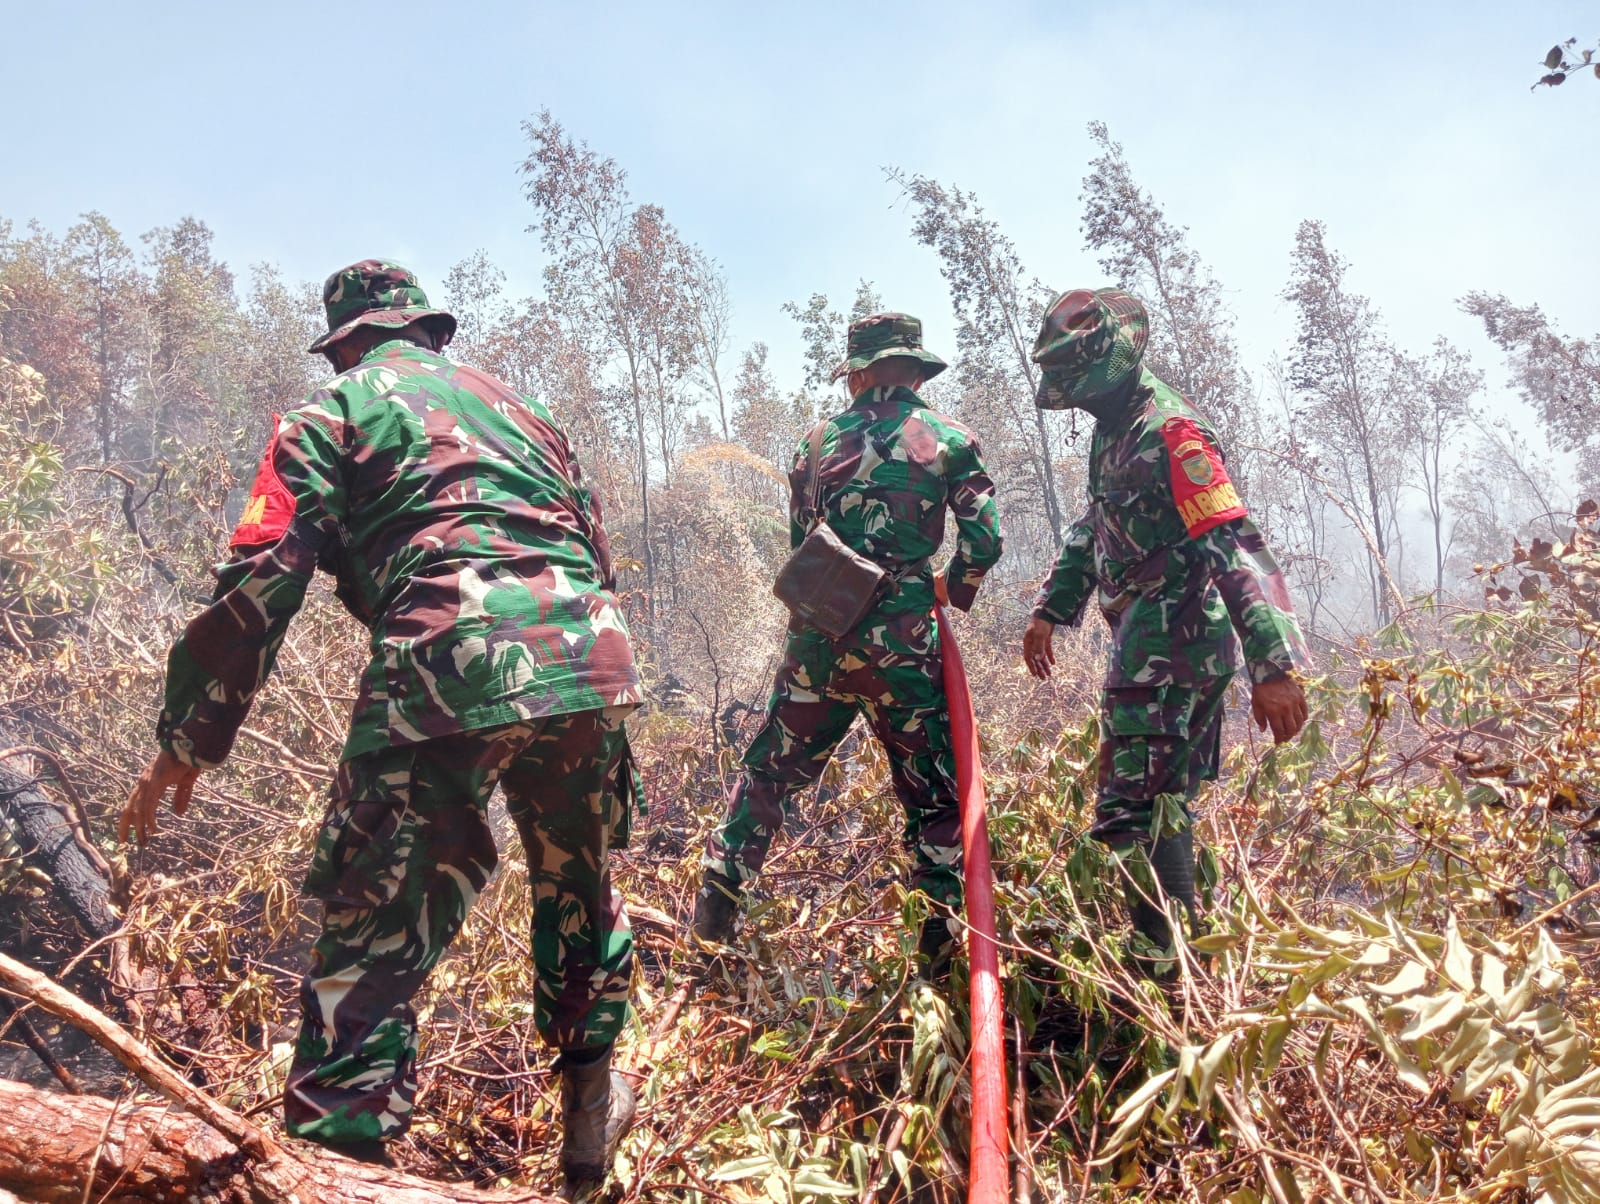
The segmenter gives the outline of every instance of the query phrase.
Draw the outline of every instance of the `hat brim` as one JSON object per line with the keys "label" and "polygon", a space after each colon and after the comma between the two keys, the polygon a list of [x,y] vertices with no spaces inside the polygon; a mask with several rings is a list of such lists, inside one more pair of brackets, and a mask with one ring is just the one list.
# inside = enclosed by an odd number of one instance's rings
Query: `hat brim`
{"label": "hat brim", "polygon": [[910,349],[902,347],[889,347],[869,354],[852,357],[834,368],[830,381],[836,381],[851,372],[859,370],[881,360],[892,358],[908,358],[917,360],[928,368],[924,379],[931,379],[949,367],[948,363],[933,353],[922,348]]}
{"label": "hat brim", "polygon": [[349,335],[360,326],[367,325],[389,328],[401,328],[423,319],[432,318],[440,319],[445,329],[444,341],[448,342],[457,329],[457,319],[447,311],[427,308],[406,308],[368,311],[357,315],[335,329],[320,337],[309,346],[308,353],[318,353]]}

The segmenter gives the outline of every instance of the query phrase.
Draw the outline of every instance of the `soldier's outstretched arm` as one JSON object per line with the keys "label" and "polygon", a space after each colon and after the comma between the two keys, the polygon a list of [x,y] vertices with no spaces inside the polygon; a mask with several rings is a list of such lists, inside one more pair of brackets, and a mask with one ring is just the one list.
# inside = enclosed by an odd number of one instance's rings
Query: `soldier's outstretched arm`
{"label": "soldier's outstretched arm", "polygon": [[217,570],[218,584],[211,604],[192,619],[169,654],[164,707],[157,729],[158,742],[178,763],[202,770],[223,762],[257,694],[270,672],[292,617],[299,611],[323,550],[335,538],[346,509],[340,446],[324,423],[302,414],[287,416],[275,432],[262,461],[242,523],[230,542],[234,557]]}
{"label": "soldier's outstretched arm", "polygon": [[1279,744],[1295,736],[1305,722],[1307,711],[1303,691],[1293,671],[1310,663],[1283,577],[1230,478],[1213,430],[1201,419],[1191,414],[1174,414],[1160,426],[1172,501],[1230,614],[1231,621],[1240,638],[1253,687],[1252,714],[1263,731],[1270,727]]}
{"label": "soldier's outstretched arm", "polygon": [[1282,573],[1254,522],[1247,516],[1224,523],[1199,536],[1196,542],[1210,566],[1212,576],[1241,641],[1253,688],[1252,715],[1261,731],[1270,729],[1277,744],[1293,738],[1305,724],[1308,712],[1303,690],[1293,673],[1310,662]]}
{"label": "soldier's outstretched arm", "polygon": [[173,790],[173,812],[181,817],[186,812],[195,783],[201,771],[197,767],[180,762],[168,749],[162,749],[146,767],[125,802],[119,817],[117,833],[119,842],[126,842],[131,832],[136,836],[138,845],[142,847],[155,828],[159,804],[169,789]]}
{"label": "soldier's outstretched arm", "polygon": [[1308,718],[1308,708],[1303,689],[1298,679],[1290,674],[1283,674],[1255,684],[1252,689],[1251,712],[1259,730],[1264,732],[1270,730],[1275,743],[1282,744],[1297,736]]}
{"label": "soldier's outstretched arm", "polygon": [[1031,617],[1023,636],[1023,660],[1030,673],[1041,680],[1049,678],[1054,663],[1053,635],[1056,625],[1077,625],[1095,585],[1093,561],[1094,539],[1089,515],[1085,514],[1069,529],[1054,569],[1037,596]]}
{"label": "soldier's outstretched arm", "polygon": [[1001,530],[995,498],[995,486],[986,469],[978,443],[973,438],[958,457],[948,485],[948,506],[957,528],[956,547],[943,573],[949,604],[965,611],[971,608],[983,576],[1000,558],[1003,546]]}
{"label": "soldier's outstretched arm", "polygon": [[1308,656],[1282,573],[1254,522],[1247,515],[1220,525],[1195,538],[1239,636],[1253,683],[1258,683],[1309,665]]}

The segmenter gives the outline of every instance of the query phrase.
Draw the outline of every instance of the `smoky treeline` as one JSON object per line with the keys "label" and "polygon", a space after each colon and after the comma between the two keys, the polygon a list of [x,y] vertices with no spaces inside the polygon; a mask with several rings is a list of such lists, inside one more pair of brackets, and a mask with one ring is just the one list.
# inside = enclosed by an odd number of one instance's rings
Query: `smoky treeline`
{"label": "smoky treeline", "polygon": [[[1339,640],[1386,624],[1414,598],[1477,595],[1470,569],[1502,554],[1508,537],[1547,537],[1595,482],[1560,472],[1553,448],[1587,467],[1600,357],[1588,341],[1562,336],[1535,304],[1474,292],[1459,303],[1480,318],[1538,426],[1498,418],[1481,366],[1443,337],[1427,348],[1400,348],[1388,338],[1377,301],[1353,291],[1330,230],[1308,218],[1286,251],[1283,297],[1295,314],[1296,340],[1266,364],[1244,361],[1223,287],[1182,227],[1143,186],[1105,125],[1095,122],[1081,200],[1081,234],[1103,273],[1099,281],[1065,281],[1038,276],[972,191],[894,167],[885,171],[909,212],[908,235],[937,256],[957,324],[954,370],[929,388],[930,400],[977,430],[997,484],[1008,548],[984,607],[995,634],[1017,621],[1082,503],[1087,420],[1036,411],[1030,349],[1042,309],[1059,284],[1116,283],[1146,300],[1153,324],[1148,363],[1217,423],[1242,490],[1285,566],[1309,633]],[[504,271],[480,251],[425,286],[461,320],[452,353],[549,402],[565,423],[606,506],[634,622],[658,694],[690,694],[716,713],[759,695],[780,618],[766,589],[787,547],[785,471],[807,424],[844,403],[830,377],[849,321],[893,301],[865,278],[851,298],[813,294],[784,306],[803,351],[801,380],[777,380],[766,344],[733,345],[734,302],[713,248],[694,246],[660,207],[633,196],[625,170],[544,113],[525,124],[529,254],[544,264],[541,294],[511,296]],[[94,566],[16,557],[51,522],[72,521],[72,497],[128,494],[123,510],[157,570],[194,576],[195,556],[232,523],[272,412],[289,408],[326,372],[304,349],[321,324],[316,288],[258,264],[242,276],[217,258],[209,226],[190,216],[130,240],[97,211],[63,231],[0,223],[0,353],[6,357],[0,437],[9,487],[0,518],[13,532],[0,552],[0,590],[12,626],[69,606],[73,579]]]}

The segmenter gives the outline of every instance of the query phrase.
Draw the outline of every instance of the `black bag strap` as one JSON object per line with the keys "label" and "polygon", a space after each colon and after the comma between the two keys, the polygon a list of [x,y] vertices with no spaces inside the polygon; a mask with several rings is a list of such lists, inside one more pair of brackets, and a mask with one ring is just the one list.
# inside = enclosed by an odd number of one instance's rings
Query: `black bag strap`
{"label": "black bag strap", "polygon": [[808,530],[815,527],[822,519],[821,502],[820,462],[823,439],[830,420],[823,420],[814,426],[809,436],[808,457],[809,476],[807,494],[807,506],[803,514]]}

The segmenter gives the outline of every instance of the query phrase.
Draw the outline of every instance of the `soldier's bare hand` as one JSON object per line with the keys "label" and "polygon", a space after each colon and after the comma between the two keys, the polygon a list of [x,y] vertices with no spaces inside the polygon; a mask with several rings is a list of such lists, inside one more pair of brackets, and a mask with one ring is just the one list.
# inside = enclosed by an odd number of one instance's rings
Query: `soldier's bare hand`
{"label": "soldier's bare hand", "polygon": [[1308,708],[1303,689],[1297,679],[1287,673],[1255,685],[1252,692],[1251,711],[1259,730],[1265,731],[1270,728],[1275,744],[1282,744],[1298,736],[1308,718]]}
{"label": "soldier's bare hand", "polygon": [[140,846],[144,845],[149,834],[154,832],[159,804],[169,789],[173,790],[173,812],[181,817],[186,811],[200,770],[180,761],[164,748],[146,767],[124,804],[118,823],[118,840],[125,843],[132,829]]}
{"label": "soldier's bare hand", "polygon": [[945,574],[943,571],[934,574],[933,581],[935,598],[937,606],[949,608],[948,586]]}
{"label": "soldier's bare hand", "polygon": [[1053,647],[1054,624],[1042,617],[1032,617],[1025,630],[1023,640],[1023,658],[1030,673],[1041,681],[1049,678],[1055,661]]}

